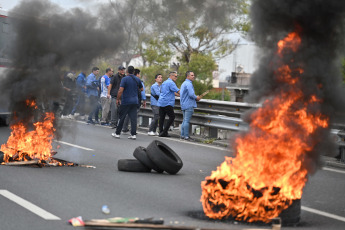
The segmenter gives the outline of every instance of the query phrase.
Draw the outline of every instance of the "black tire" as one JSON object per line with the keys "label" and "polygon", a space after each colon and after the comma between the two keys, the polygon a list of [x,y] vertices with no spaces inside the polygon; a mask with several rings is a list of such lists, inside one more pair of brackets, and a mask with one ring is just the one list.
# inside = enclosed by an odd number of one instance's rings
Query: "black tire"
{"label": "black tire", "polygon": [[1,150],[0,153],[0,165],[4,160],[4,154]]}
{"label": "black tire", "polygon": [[278,216],[281,218],[283,227],[284,226],[293,226],[298,224],[300,220],[301,208],[301,201],[299,198],[298,200],[294,200],[290,206],[286,209],[282,211],[282,213]]}
{"label": "black tire", "polygon": [[159,173],[163,173],[164,170],[160,169],[147,155],[146,150],[144,147],[140,146],[136,148],[133,153],[133,156],[144,165],[147,167],[152,169]]}
{"label": "black tire", "polygon": [[158,140],[155,140],[150,143],[146,149],[146,152],[149,158],[161,169],[165,171],[170,174],[175,174],[182,168],[183,164],[182,160],[181,159],[172,149],[162,142]]}
{"label": "black tire", "polygon": [[133,159],[121,159],[119,160],[118,161],[118,165],[117,163],[118,169],[119,171],[134,172],[151,172],[151,169],[147,167],[138,161],[139,160]]}

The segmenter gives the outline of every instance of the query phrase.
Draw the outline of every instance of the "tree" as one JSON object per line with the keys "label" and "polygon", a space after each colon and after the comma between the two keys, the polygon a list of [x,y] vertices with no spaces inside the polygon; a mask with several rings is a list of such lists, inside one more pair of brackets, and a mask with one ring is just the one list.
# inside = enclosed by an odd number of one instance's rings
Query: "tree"
{"label": "tree", "polygon": [[160,15],[161,19],[156,21],[156,27],[162,31],[164,39],[178,52],[182,55],[182,60],[187,63],[190,63],[192,53],[200,53],[207,54],[211,52],[216,58],[223,57],[230,54],[235,49],[236,45],[227,38],[227,34],[240,31],[247,31],[249,28],[249,23],[246,17],[248,10],[248,4],[246,0],[220,0],[216,1],[198,0],[163,0],[162,9]]}

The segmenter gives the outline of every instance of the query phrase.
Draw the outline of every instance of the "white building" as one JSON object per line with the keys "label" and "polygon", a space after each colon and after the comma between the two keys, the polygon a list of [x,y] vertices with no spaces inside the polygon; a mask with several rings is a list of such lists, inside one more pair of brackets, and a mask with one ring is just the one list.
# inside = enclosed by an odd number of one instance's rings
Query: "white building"
{"label": "white building", "polygon": [[252,74],[256,69],[258,65],[258,48],[255,43],[247,40],[238,36],[233,36],[236,37],[231,39],[235,41],[239,39],[238,47],[229,55],[217,61],[219,67],[218,72],[219,70],[219,81],[225,81],[227,76],[231,76],[231,72],[236,72],[236,67],[243,66],[243,72]]}

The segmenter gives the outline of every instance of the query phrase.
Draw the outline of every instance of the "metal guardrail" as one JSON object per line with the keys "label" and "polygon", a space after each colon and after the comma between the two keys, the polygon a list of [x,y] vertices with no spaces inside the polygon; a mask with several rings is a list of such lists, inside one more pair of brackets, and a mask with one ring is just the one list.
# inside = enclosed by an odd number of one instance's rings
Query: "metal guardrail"
{"label": "metal guardrail", "polygon": [[[209,137],[214,138],[218,138],[218,130],[243,131],[248,130],[248,124],[241,119],[241,115],[247,111],[252,109],[256,109],[260,107],[260,104],[254,104],[238,102],[231,102],[203,99],[197,102],[197,108],[195,108],[194,113],[190,121],[190,124],[197,125],[209,128]],[[331,133],[339,147],[342,162],[345,162],[345,124],[337,123],[331,124]],[[147,94],[147,107],[140,109],[139,115],[145,118],[154,117],[150,106],[150,94]],[[180,105],[180,99],[177,97],[175,101],[175,105],[174,109],[175,113],[175,122],[182,123],[183,117]]]}

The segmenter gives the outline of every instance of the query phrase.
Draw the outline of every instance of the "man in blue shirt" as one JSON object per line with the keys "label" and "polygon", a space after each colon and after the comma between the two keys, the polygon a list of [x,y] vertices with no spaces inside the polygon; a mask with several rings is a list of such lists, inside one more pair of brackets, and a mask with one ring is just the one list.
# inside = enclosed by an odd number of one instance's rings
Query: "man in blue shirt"
{"label": "man in blue shirt", "polygon": [[[143,81],[141,80],[141,83],[143,87],[143,90],[142,90],[140,95],[138,95],[138,99],[139,101],[137,109],[137,115],[140,111],[140,108],[142,104],[145,109],[146,105],[146,101],[145,86]],[[125,119],[122,131],[124,134],[129,132],[129,128],[128,130],[130,120],[128,114]],[[140,79],[141,79],[140,70],[139,69],[135,69],[134,71],[134,75]]]}
{"label": "man in blue shirt", "polygon": [[78,112],[81,117],[79,118],[84,119],[84,109],[85,99],[86,85],[85,87],[86,81],[86,76],[84,72],[82,72],[77,76],[76,80],[77,98],[76,102],[71,113],[71,115],[79,115],[75,112]]}
{"label": "man in blue shirt", "polygon": [[128,75],[121,80],[120,86],[117,97],[117,104],[120,105],[121,103],[120,110],[120,119],[115,133],[112,133],[112,136],[116,138],[120,138],[120,135],[125,118],[128,113],[131,123],[131,134],[128,139],[136,140],[137,116],[138,98],[139,90],[142,91],[143,87],[139,78],[134,75],[134,67],[130,65],[127,69]]}
{"label": "man in blue shirt", "polygon": [[95,124],[92,119],[92,116],[95,115],[96,111],[98,111],[98,81],[96,77],[96,74],[97,76],[99,72],[99,68],[97,67],[93,67],[92,69],[92,73],[87,77],[86,84],[87,92],[87,96],[89,100],[88,108],[87,110],[89,114],[87,124]]}
{"label": "man in blue shirt", "polygon": [[183,121],[181,127],[181,139],[184,139],[190,141],[194,140],[189,136],[189,130],[190,120],[193,114],[194,110],[197,106],[196,101],[198,101],[202,98],[200,96],[196,96],[192,82],[195,80],[195,76],[193,72],[187,70],[186,75],[186,79],[181,86],[180,97],[181,109],[183,113]]}
{"label": "man in blue shirt", "polygon": [[[159,99],[158,99],[159,113],[160,118],[159,119],[159,129],[160,133],[159,136],[162,137],[171,137],[168,135],[168,131],[170,127],[173,123],[175,118],[175,116],[173,108],[175,104],[175,95],[178,96],[180,91],[176,85],[175,81],[177,80],[177,73],[175,72],[170,72],[169,74],[169,78],[165,81],[163,82]],[[168,115],[169,119],[166,125],[163,130],[165,116]]]}
{"label": "man in blue shirt", "polygon": [[113,73],[113,69],[111,68],[107,68],[106,71],[105,75],[101,77],[100,82],[101,82],[100,87],[101,92],[100,95],[101,104],[102,108],[102,112],[101,125],[106,125],[107,123],[108,114],[110,109],[111,99],[110,95],[108,95],[108,89],[110,82],[110,77],[111,77]]}
{"label": "man in blue shirt", "polygon": [[159,134],[160,133],[156,132],[158,124],[159,117],[159,113],[158,100],[161,92],[162,80],[162,76],[161,74],[157,74],[155,77],[155,81],[156,81],[151,87],[151,95],[150,100],[151,108],[153,112],[153,116],[154,115],[150,125],[148,135],[151,136],[158,136]]}

